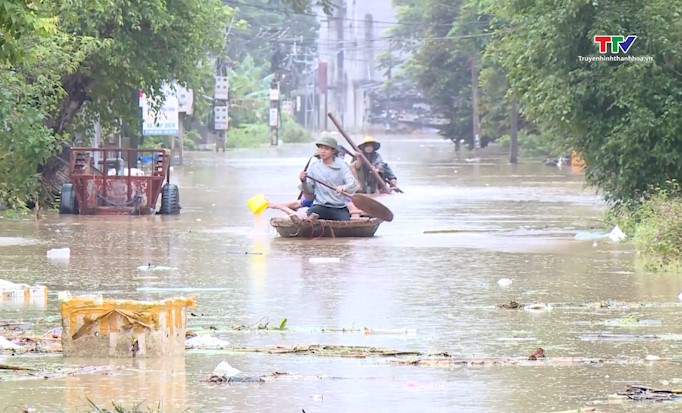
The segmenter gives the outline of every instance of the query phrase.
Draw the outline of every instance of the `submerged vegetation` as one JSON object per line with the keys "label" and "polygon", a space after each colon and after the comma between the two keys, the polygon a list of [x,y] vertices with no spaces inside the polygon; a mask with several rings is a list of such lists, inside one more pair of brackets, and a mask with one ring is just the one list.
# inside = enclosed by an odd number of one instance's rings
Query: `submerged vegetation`
{"label": "submerged vegetation", "polygon": [[[122,405],[115,402],[111,402],[113,410],[110,410],[104,407],[99,407],[98,405],[88,398],[86,399],[90,405],[92,410],[89,411],[92,413],[164,413],[160,403],[154,408],[148,408],[143,410],[141,406],[142,406],[144,402],[140,402],[134,405],[129,408],[127,408]],[[190,411],[188,409],[184,411]]]}

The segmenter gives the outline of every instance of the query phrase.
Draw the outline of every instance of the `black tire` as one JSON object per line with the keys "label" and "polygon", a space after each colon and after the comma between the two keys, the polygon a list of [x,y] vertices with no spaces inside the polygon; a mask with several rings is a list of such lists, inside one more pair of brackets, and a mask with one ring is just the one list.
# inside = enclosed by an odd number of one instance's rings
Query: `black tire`
{"label": "black tire", "polygon": [[179,189],[177,185],[167,183],[163,186],[162,191],[161,207],[158,214],[170,215],[174,215],[179,214],[181,209],[179,197]]}
{"label": "black tire", "polygon": [[73,184],[69,182],[66,182],[62,185],[59,210],[60,214],[78,214],[78,206],[75,189],[73,188]]}

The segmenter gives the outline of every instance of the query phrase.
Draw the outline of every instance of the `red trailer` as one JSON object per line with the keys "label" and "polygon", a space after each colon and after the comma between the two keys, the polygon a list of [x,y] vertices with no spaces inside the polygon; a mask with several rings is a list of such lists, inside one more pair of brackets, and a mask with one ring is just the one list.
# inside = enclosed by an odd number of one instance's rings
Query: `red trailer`
{"label": "red trailer", "polygon": [[95,148],[83,147],[72,147],[70,151],[69,170],[69,181],[64,183],[62,187],[60,205],[60,214],[100,215],[144,215],[156,213],[156,206],[159,195],[161,195],[161,205],[158,214],[179,214],[180,210],[178,186],[169,183],[170,160],[169,153],[164,149]]}

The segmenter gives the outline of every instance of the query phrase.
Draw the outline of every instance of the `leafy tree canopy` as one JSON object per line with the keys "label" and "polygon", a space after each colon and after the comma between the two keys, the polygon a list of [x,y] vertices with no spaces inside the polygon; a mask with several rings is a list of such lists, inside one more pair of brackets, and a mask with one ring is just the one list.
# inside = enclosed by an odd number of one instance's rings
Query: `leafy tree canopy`
{"label": "leafy tree canopy", "polygon": [[14,61],[20,58],[23,50],[17,45],[17,41],[22,37],[26,35],[43,35],[56,32],[56,19],[54,16],[53,2],[45,0],[36,0],[32,1],[22,0],[0,0],[0,62]]}
{"label": "leafy tree canopy", "polygon": [[[584,0],[556,2],[547,0],[528,2],[524,0],[494,1],[484,2],[486,11],[512,30],[502,29],[488,51],[507,71],[510,84],[520,98],[522,109],[527,116],[538,121],[558,139],[564,139],[566,144],[581,153],[586,163],[586,176],[588,183],[601,189],[606,199],[615,202],[637,200],[653,185],[663,185],[668,179],[678,179],[682,174],[682,42],[682,3],[656,0],[643,3],[631,0],[617,2]],[[626,55],[622,51],[614,56],[652,57],[653,61],[583,61],[581,57],[600,55],[593,36],[605,34],[636,35],[637,39]]]}

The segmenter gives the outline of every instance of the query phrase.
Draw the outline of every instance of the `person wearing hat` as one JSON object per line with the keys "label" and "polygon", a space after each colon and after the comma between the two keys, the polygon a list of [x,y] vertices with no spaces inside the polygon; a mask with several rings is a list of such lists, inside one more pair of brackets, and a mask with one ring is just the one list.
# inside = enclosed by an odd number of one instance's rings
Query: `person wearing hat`
{"label": "person wearing hat", "polygon": [[[351,194],[355,193],[357,184],[348,164],[338,158],[338,143],[330,134],[323,134],[316,143],[320,160],[312,164],[307,171],[301,171],[299,177],[302,183],[302,191],[313,194],[314,199],[312,205],[306,212],[310,219],[341,220],[350,220],[351,216],[348,207],[349,201],[343,192]],[[308,178],[308,176],[332,186],[335,190],[319,184]]]}
{"label": "person wearing hat", "polygon": [[350,151],[341,145],[338,145],[338,157],[349,165],[351,165],[355,158],[351,151]]}
{"label": "person wearing hat", "polygon": [[358,154],[355,161],[351,164],[354,175],[360,182],[361,191],[365,193],[374,193],[378,190],[379,183],[375,181],[375,177],[372,170],[378,172],[380,176],[389,182],[390,187],[397,187],[397,178],[378,152],[382,144],[370,136],[365,136],[358,147],[370,163],[372,169],[362,160]]}

